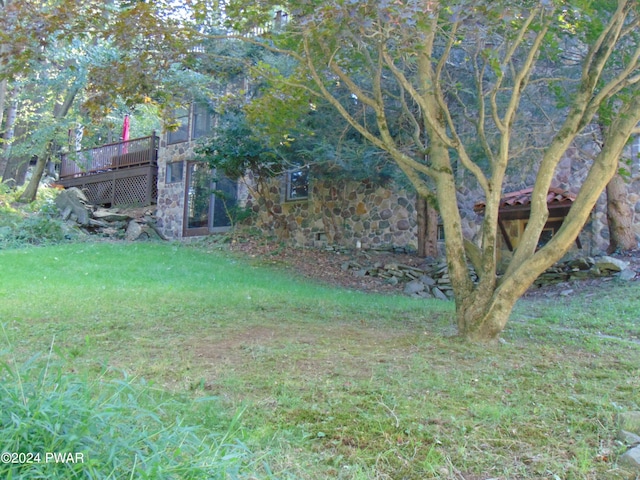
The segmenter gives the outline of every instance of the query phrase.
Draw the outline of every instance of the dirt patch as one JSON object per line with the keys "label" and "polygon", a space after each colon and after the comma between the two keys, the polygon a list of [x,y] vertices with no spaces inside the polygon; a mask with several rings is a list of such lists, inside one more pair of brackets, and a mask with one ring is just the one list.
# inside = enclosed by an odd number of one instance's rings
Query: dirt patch
{"label": "dirt patch", "polygon": [[[356,290],[374,293],[401,294],[404,287],[404,282],[393,285],[383,278],[366,275],[361,277],[352,269],[348,270],[343,268],[345,264],[352,261],[365,265],[380,263],[384,265],[392,263],[401,264],[419,268],[426,268],[433,262],[413,254],[366,250],[338,250],[328,251],[320,249],[309,249],[295,248],[248,239],[231,243],[231,250],[261,264],[280,266],[288,269],[306,278],[326,284]],[[558,296],[572,287],[577,291],[595,292],[604,285],[613,281],[612,276],[571,282],[571,284],[563,283],[533,287],[525,294],[523,298]],[[628,262],[631,269],[640,272],[640,249],[611,256]]]}
{"label": "dirt patch", "polygon": [[332,250],[293,248],[271,243],[264,243],[248,239],[231,244],[232,251],[247,257],[258,263],[268,265],[281,266],[295,272],[304,277],[324,284],[373,293],[381,293],[396,294],[402,292],[403,284],[393,285],[383,278],[366,275],[358,276],[355,271],[342,268],[349,262],[355,262],[365,265],[372,265],[377,262],[386,265],[392,263],[401,264],[419,268],[427,265],[426,260],[411,254],[386,251],[344,250]]}
{"label": "dirt patch", "polygon": [[[250,327],[238,332],[225,332],[224,338],[206,335],[191,340],[189,346],[195,356],[208,372],[209,389],[215,389],[215,381],[224,375],[225,370],[240,371],[252,371],[259,367],[288,373],[292,377],[310,377],[339,375],[354,378],[370,376],[373,366],[412,354],[411,345],[421,333],[401,329],[397,334],[388,328],[380,329],[363,323],[356,325],[327,324],[320,326],[307,325],[302,327],[284,322]],[[354,260],[362,264],[396,263],[418,267],[426,265],[425,260],[414,255],[390,252],[330,251],[294,248],[251,240],[231,243],[230,250],[257,264],[282,268],[313,281],[338,287],[373,293],[402,294],[404,283],[391,285],[384,279],[371,276],[357,277],[352,270],[345,270],[342,265]],[[586,294],[587,298],[597,295],[605,288],[612,288],[617,283],[611,278],[593,279],[531,288],[523,297],[524,302],[548,301],[549,297],[560,296],[569,289]],[[640,251],[616,256],[629,262],[632,269],[640,270]],[[323,354],[326,342],[332,342],[335,355],[326,359]]]}
{"label": "dirt patch", "polygon": [[[409,345],[417,343],[417,337],[422,334],[419,329],[414,332],[404,329],[395,331],[364,325],[355,326],[332,323],[316,327],[307,325],[304,329],[287,324],[251,327],[220,340],[206,336],[190,340],[189,347],[195,357],[207,370],[212,390],[215,381],[227,371],[252,371],[260,369],[288,372],[289,377],[316,378],[337,375],[347,378],[369,378],[375,366],[413,355],[413,350]],[[330,358],[326,356],[327,345],[331,345],[333,353]]]}

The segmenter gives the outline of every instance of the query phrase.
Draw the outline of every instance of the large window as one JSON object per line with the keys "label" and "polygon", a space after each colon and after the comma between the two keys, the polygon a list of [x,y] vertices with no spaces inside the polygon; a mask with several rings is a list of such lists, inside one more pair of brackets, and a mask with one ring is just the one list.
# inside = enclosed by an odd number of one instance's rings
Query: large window
{"label": "large window", "polygon": [[173,144],[182,142],[186,142],[188,140],[189,126],[189,108],[181,108],[176,111],[176,121],[178,125],[176,129],[169,131],[167,137],[167,144]]}
{"label": "large window", "polygon": [[236,209],[238,197],[238,183],[221,174],[215,175],[206,163],[194,162],[188,162],[186,170],[185,213],[184,236],[205,235],[211,233],[227,231],[231,227],[233,215]]}
{"label": "large window", "polygon": [[192,139],[203,137],[211,134],[212,126],[212,113],[208,105],[204,104],[193,104],[192,127]]}

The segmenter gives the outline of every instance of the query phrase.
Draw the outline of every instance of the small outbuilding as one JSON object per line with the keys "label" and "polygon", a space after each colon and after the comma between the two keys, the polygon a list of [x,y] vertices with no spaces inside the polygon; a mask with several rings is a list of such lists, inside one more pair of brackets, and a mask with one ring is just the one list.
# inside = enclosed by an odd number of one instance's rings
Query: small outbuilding
{"label": "small outbuilding", "polygon": [[[518,246],[521,237],[527,225],[530,216],[533,187],[504,194],[500,201],[498,217],[498,224],[502,234],[503,247],[512,252]],[[555,232],[559,229],[568,213],[575,199],[575,195],[558,188],[550,188],[547,195],[547,204],[549,216],[539,240],[539,248],[549,241]],[[479,214],[483,214],[486,206],[485,202],[477,202],[474,207],[474,211]],[[579,237],[575,240],[577,246],[581,250],[582,246]]]}

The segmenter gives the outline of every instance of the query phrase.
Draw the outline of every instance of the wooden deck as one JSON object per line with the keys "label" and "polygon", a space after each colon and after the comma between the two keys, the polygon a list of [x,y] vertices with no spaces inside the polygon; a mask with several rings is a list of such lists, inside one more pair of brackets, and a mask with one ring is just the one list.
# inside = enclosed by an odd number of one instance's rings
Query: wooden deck
{"label": "wooden deck", "polygon": [[83,190],[90,202],[96,205],[149,205],[157,202],[157,156],[158,136],[152,136],[135,139],[124,142],[114,143],[91,149],[83,150],[62,156],[58,183],[66,188],[77,187]]}

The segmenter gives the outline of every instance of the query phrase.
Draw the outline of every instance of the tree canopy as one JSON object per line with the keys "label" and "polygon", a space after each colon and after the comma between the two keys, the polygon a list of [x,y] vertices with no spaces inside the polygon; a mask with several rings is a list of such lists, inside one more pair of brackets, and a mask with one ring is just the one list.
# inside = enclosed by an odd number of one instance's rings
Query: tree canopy
{"label": "tree canopy", "polygon": [[[469,339],[486,342],[496,338],[504,328],[514,304],[538,276],[567,252],[589,215],[600,193],[617,170],[618,159],[629,137],[640,120],[639,6],[636,0],[569,1],[535,0],[519,2],[467,0],[440,2],[433,0],[381,1],[307,1],[290,3],[291,22],[283,33],[246,40],[262,44],[264,48],[298,60],[293,75],[271,74],[272,81],[325,100],[361,135],[392,158],[422,196],[435,199],[443,221],[449,269],[455,294],[459,332]],[[609,126],[571,210],[560,229],[548,244],[538,250],[538,240],[548,217],[547,194],[564,153],[593,128],[607,106]],[[497,275],[498,210],[508,169],[520,160],[536,168],[530,220],[504,275]],[[476,181],[484,193],[485,210],[480,238],[476,242],[464,237],[457,188],[460,171]],[[235,29],[260,21],[277,3],[263,2],[253,10],[244,2],[229,2],[229,18]],[[344,100],[335,94],[334,87],[346,88],[375,120],[372,124],[353,114]],[[547,117],[536,132],[529,131],[533,118]],[[472,262],[480,280],[472,282],[467,263]],[[399,109],[402,113],[398,129],[390,114]]]}

